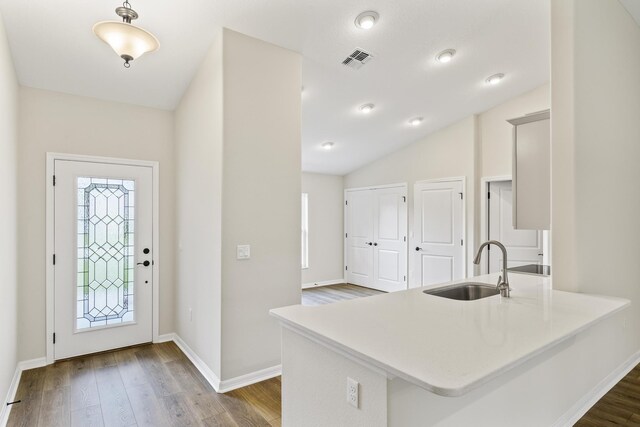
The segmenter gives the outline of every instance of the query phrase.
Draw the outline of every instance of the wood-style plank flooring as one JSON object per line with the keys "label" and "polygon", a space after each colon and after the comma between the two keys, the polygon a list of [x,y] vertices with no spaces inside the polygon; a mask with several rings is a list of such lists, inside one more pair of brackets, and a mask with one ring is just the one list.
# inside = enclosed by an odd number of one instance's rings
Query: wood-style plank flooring
{"label": "wood-style plank flooring", "polygon": [[339,301],[381,294],[385,292],[349,284],[339,284],[337,285],[323,286],[315,288],[305,289],[302,292],[302,304],[311,306],[327,304]]}
{"label": "wood-style plank flooring", "polygon": [[574,426],[585,427],[628,426],[640,426],[640,363],[631,371],[591,408]]}
{"label": "wood-style plank flooring", "polygon": [[173,342],[159,344],[151,344],[57,362],[46,367],[24,371],[17,391],[16,400],[22,400],[13,406],[8,423],[9,427],[63,426],[104,427],[133,426],[280,426],[281,408],[281,385],[279,377],[224,394],[217,394],[204,378]]}

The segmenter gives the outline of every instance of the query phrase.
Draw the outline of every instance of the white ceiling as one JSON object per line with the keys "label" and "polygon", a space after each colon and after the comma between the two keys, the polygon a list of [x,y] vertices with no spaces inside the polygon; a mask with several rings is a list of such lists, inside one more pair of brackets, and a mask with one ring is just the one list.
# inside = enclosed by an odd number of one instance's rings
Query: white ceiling
{"label": "white ceiling", "polygon": [[[217,28],[223,26],[302,53],[304,57],[303,74],[303,171],[344,174],[466,116],[486,110],[510,98],[549,81],[549,0],[248,0],[131,0],[133,8],[141,15],[136,24],[154,33],[162,43],[160,50],[136,60],[128,70],[123,68],[121,60],[90,31],[96,21],[117,19],[113,10],[121,3],[117,1],[59,0],[0,0],[0,10],[3,15],[19,79],[23,85],[171,110],[175,108],[196,70]],[[371,51],[376,57],[360,70],[351,70],[340,63],[356,46]],[[380,22],[368,32],[353,26],[353,19],[363,10],[376,10],[380,15]],[[434,61],[434,54],[447,48],[457,49],[458,54],[447,66]],[[498,72],[506,73],[504,81],[493,88],[484,84],[485,77]],[[376,104],[375,110],[367,117],[358,113],[357,106],[368,102]],[[426,118],[421,126],[412,129],[406,122],[415,115]],[[336,144],[331,152],[320,149],[320,143],[331,140]]]}

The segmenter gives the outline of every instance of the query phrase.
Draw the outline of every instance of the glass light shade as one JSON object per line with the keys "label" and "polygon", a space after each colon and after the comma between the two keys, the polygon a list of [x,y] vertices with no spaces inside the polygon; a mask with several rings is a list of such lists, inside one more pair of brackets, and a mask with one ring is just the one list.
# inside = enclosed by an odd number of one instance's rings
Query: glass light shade
{"label": "glass light shade", "polygon": [[128,57],[135,59],[141,56],[145,53],[154,51],[159,48],[159,43],[156,37],[152,34],[143,29],[127,23],[114,21],[105,21],[94,24],[93,30],[96,35],[110,46],[120,57],[124,58]]}

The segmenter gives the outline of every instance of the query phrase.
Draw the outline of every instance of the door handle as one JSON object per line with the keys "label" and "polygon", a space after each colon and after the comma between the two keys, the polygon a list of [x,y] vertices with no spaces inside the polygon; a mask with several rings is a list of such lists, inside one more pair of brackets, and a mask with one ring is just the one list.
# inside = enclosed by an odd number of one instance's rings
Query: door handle
{"label": "door handle", "polygon": [[371,242],[365,242],[366,245],[372,246],[374,244]]}
{"label": "door handle", "polygon": [[150,261],[146,260],[144,262],[140,262],[136,264],[138,265],[142,265],[146,267],[148,267],[150,265]]}
{"label": "door handle", "polygon": [[416,246],[415,251],[420,251],[423,249],[421,247],[417,247]]}
{"label": "door handle", "polygon": [[373,243],[373,246],[378,246],[378,244],[377,243]]}

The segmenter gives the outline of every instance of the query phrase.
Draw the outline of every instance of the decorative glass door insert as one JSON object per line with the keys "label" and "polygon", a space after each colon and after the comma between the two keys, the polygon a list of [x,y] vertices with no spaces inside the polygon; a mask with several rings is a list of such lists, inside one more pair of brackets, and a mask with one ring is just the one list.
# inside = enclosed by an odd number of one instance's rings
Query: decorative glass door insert
{"label": "decorative glass door insert", "polygon": [[78,230],[78,263],[77,282],[76,327],[77,331],[126,323],[135,321],[134,279],[135,255],[134,237],[135,211],[135,180],[77,177]]}

